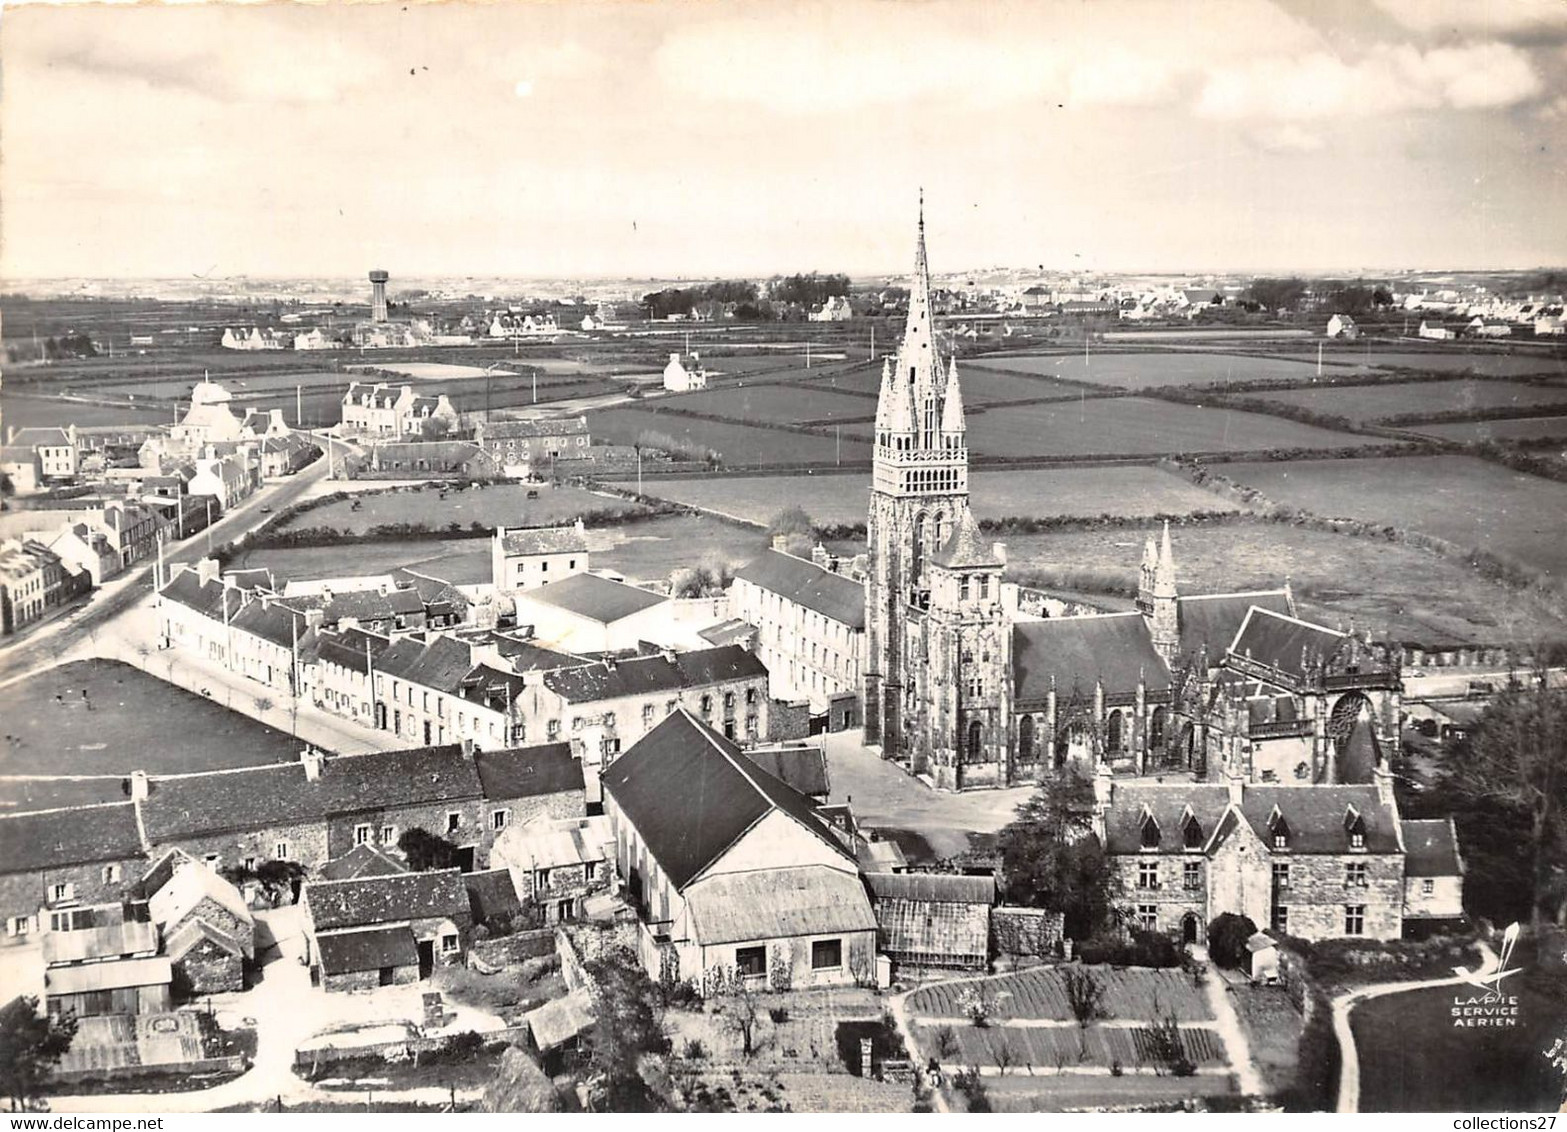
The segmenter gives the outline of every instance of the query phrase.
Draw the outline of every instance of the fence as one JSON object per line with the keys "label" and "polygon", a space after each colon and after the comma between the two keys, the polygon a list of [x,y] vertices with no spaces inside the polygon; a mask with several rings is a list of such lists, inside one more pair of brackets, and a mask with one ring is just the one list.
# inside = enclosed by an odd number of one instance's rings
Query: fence
{"label": "fence", "polygon": [[[418,1055],[443,1051],[457,1035],[445,1034],[439,1036],[415,1037],[365,1045],[316,1047],[295,1050],[294,1063],[296,1067],[310,1067],[312,1073],[321,1067],[341,1062],[368,1059],[395,1061],[411,1058],[417,1060]],[[486,1046],[501,1043],[517,1044],[527,1040],[530,1029],[522,1024],[479,1034]]]}

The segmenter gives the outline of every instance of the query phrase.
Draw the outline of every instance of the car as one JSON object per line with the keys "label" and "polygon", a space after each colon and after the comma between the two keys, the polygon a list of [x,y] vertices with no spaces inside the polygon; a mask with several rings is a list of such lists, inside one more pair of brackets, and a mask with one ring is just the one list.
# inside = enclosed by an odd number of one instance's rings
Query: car
{"label": "car", "polygon": [[263,514],[269,514],[273,510],[271,506],[263,506],[259,508],[259,512]]}

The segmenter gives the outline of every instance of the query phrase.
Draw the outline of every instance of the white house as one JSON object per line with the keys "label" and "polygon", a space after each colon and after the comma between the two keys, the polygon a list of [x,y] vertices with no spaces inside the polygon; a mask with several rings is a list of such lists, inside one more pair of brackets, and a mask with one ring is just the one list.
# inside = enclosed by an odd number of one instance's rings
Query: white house
{"label": "white house", "polygon": [[589,573],[577,573],[557,582],[516,593],[517,624],[533,624],[536,638],[552,647],[579,654],[635,648],[640,640],[657,639],[667,627],[669,598]]}
{"label": "white house", "polygon": [[707,388],[707,375],[705,370],[701,368],[698,355],[691,355],[691,366],[687,368],[678,352],[670,353],[670,359],[664,370],[663,383],[665,389],[674,392],[683,392]]}
{"label": "white house", "polygon": [[588,542],[583,522],[579,519],[573,526],[528,528],[498,528],[492,539],[492,584],[497,591],[504,593],[533,588],[587,572],[589,564]]}
{"label": "white house", "polygon": [[1326,336],[1330,338],[1341,338],[1351,339],[1359,337],[1359,330],[1351,316],[1344,314],[1334,314],[1328,321],[1326,329]]}

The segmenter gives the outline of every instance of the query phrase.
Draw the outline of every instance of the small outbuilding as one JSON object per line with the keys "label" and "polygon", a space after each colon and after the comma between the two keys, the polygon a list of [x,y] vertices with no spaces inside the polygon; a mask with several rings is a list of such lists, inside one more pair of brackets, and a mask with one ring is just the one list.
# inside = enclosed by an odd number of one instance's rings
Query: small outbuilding
{"label": "small outbuilding", "polygon": [[1258,931],[1248,939],[1246,945],[1249,962],[1249,976],[1254,983],[1277,984],[1279,977],[1279,956],[1276,941],[1264,932]]}

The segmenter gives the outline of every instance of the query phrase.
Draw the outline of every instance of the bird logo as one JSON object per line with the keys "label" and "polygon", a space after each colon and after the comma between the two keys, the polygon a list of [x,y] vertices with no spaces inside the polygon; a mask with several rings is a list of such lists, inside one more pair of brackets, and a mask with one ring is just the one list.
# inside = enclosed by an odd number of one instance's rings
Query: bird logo
{"label": "bird logo", "polygon": [[1520,925],[1515,921],[1504,932],[1494,971],[1487,971],[1485,963],[1473,971],[1461,966],[1453,967],[1455,974],[1464,982],[1489,995],[1499,994],[1501,981],[1508,976],[1520,972],[1523,968],[1510,968],[1508,964],[1515,949],[1520,932]]}

